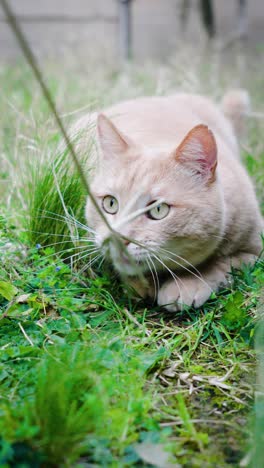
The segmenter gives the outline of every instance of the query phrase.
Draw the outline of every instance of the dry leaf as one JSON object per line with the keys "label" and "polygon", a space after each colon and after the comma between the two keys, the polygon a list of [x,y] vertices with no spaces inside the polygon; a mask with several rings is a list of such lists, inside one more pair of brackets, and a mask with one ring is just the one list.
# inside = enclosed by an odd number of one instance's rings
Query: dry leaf
{"label": "dry leaf", "polygon": [[143,461],[152,465],[158,468],[180,468],[181,465],[168,462],[169,457],[169,453],[164,450],[164,446],[161,444],[146,443],[142,443],[134,446],[135,451],[140,457]]}

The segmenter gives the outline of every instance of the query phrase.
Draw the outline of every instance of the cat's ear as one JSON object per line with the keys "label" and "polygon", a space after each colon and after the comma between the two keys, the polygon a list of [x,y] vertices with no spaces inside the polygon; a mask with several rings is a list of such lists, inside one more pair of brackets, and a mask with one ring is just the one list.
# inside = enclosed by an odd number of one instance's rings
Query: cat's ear
{"label": "cat's ear", "polygon": [[193,172],[200,174],[206,182],[213,182],[215,179],[215,172],[217,164],[217,147],[215,138],[211,130],[205,125],[200,124],[196,126],[190,131],[176,150],[174,154],[176,160],[182,163]]}
{"label": "cat's ear", "polygon": [[119,155],[120,153],[124,153],[128,151],[132,144],[128,137],[122,134],[116,127],[110,119],[103,114],[99,114],[97,118],[97,129],[101,148],[105,157],[110,157],[115,155]]}

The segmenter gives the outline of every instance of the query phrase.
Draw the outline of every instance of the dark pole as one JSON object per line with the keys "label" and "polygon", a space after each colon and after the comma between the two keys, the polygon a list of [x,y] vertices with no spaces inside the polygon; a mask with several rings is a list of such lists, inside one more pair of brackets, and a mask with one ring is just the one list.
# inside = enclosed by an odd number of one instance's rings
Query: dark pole
{"label": "dark pole", "polygon": [[247,0],[239,0],[238,5],[238,17],[239,15],[238,24],[239,34],[241,38],[245,38],[247,36],[248,28],[248,24],[247,9],[248,5],[247,4]]}
{"label": "dark pole", "polygon": [[182,0],[180,14],[181,25],[183,32],[185,31],[189,17],[190,13],[191,4],[191,0]]}
{"label": "dark pole", "polygon": [[212,0],[200,0],[200,7],[202,19],[204,25],[206,30],[209,37],[210,38],[214,37],[215,33],[215,25],[214,10]]}
{"label": "dark pole", "polygon": [[132,0],[118,0],[119,4],[119,43],[121,59],[125,61],[130,59],[132,55],[132,47],[131,45],[132,41],[131,18],[131,6]]}

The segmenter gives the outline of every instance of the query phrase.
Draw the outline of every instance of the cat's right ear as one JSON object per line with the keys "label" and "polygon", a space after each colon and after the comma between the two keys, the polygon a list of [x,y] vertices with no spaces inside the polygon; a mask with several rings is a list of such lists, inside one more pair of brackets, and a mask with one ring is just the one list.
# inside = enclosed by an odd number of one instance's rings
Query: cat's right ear
{"label": "cat's right ear", "polygon": [[178,162],[182,163],[185,167],[190,169],[194,173],[199,174],[205,182],[209,183],[215,181],[217,162],[217,147],[215,138],[211,130],[205,125],[201,124],[194,127],[186,136],[174,153],[174,156]]}
{"label": "cat's right ear", "polygon": [[114,156],[118,156],[122,153],[126,153],[130,148],[132,146],[132,142],[124,134],[120,132],[110,119],[103,114],[99,114],[97,118],[97,128],[99,139],[100,144],[103,154],[105,158],[111,158]]}

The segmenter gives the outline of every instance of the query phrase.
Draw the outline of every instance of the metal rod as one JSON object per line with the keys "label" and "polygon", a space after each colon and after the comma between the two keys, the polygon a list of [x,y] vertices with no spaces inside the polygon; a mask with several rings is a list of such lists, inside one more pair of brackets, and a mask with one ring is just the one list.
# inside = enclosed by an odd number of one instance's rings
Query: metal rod
{"label": "metal rod", "polygon": [[131,10],[131,6],[132,0],[118,0],[119,4],[119,45],[121,58],[124,62],[132,58],[132,41]]}
{"label": "metal rod", "polygon": [[248,30],[248,4],[247,0],[239,0],[238,5],[238,31],[241,38],[245,38],[247,36]]}
{"label": "metal rod", "polygon": [[209,38],[213,38],[214,37],[216,32],[215,23],[214,10],[214,6],[212,0],[200,0],[200,9],[201,13],[202,21],[207,33]]}

